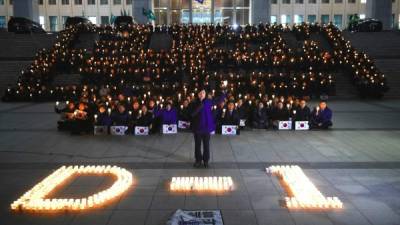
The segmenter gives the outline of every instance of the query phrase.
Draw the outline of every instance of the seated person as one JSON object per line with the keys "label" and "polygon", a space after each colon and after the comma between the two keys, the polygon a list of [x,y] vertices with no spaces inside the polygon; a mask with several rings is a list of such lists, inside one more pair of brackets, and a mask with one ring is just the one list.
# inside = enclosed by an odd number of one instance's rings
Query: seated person
{"label": "seated person", "polygon": [[327,129],[333,125],[332,122],[332,111],[327,107],[327,103],[325,101],[321,101],[319,104],[319,106],[315,108],[311,114],[311,126],[309,126],[313,129]]}
{"label": "seated person", "polygon": [[235,110],[235,105],[233,102],[229,102],[227,106],[227,110],[223,112],[221,120],[221,124],[224,125],[234,125],[238,126],[239,124],[239,115],[236,109]]}
{"label": "seated person", "polygon": [[117,107],[117,111],[114,111],[111,116],[112,120],[112,125],[115,126],[128,126],[129,120],[129,115],[126,111],[126,109],[124,105],[123,104],[119,104]]}
{"label": "seated person", "polygon": [[261,100],[253,111],[252,116],[252,127],[258,129],[266,129],[268,126],[268,116],[267,109],[268,108],[264,107],[264,103]]}
{"label": "seated person", "polygon": [[129,111],[130,121],[129,125],[131,126],[129,127],[135,128],[133,127],[137,125],[136,124],[140,115],[140,106],[138,101],[134,101],[132,104],[131,109],[131,111]]}
{"label": "seated person", "polygon": [[274,127],[276,130],[279,126],[279,121],[288,121],[289,119],[289,110],[285,107],[284,106],[282,101],[279,101],[276,106],[272,110],[271,116],[273,129]]}
{"label": "seated person", "polygon": [[149,111],[146,105],[142,105],[141,111],[141,115],[139,117],[137,122],[137,126],[145,126],[149,127],[150,130],[152,127],[153,118],[153,114]]}
{"label": "seated person", "polygon": [[75,105],[72,101],[68,103],[65,108],[61,109],[57,106],[55,109],[56,113],[61,114],[61,118],[60,119],[57,123],[58,123],[58,130],[71,130],[71,121],[72,121],[74,117],[74,113],[76,109]]}
{"label": "seated person", "polygon": [[166,124],[177,124],[177,113],[176,109],[172,107],[172,102],[168,101],[167,102],[165,108],[162,109],[157,112],[156,116],[158,116],[161,118],[161,122],[163,125]]}
{"label": "seated person", "polygon": [[100,105],[98,111],[97,117],[94,124],[97,126],[111,126],[112,122],[111,116],[108,113],[104,105]]}
{"label": "seated person", "polygon": [[179,120],[184,121],[190,121],[190,113],[189,102],[186,98],[183,102],[179,111],[179,115],[178,116]]}
{"label": "seated person", "polygon": [[239,119],[241,120],[245,120],[247,124],[248,118],[248,107],[247,107],[243,104],[243,100],[241,99],[240,98],[237,102],[237,105],[236,110],[238,111]]}
{"label": "seated person", "polygon": [[295,108],[294,109],[292,113],[293,113],[292,118],[293,121],[310,121],[310,110],[308,106],[307,105],[306,100],[302,99],[299,103],[299,105]]}
{"label": "seated person", "polygon": [[71,122],[71,133],[74,134],[79,134],[83,132],[85,133],[89,133],[92,132],[93,126],[92,128],[92,123],[93,121],[89,119],[88,114],[88,108],[86,104],[82,103],[81,102],[78,106],[78,109],[74,111],[73,115],[73,119]]}

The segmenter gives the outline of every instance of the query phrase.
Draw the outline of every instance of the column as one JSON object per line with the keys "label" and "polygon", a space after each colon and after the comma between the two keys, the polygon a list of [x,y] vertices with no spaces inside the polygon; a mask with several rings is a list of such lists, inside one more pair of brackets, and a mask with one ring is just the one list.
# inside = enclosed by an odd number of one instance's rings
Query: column
{"label": "column", "polygon": [[39,22],[39,11],[38,0],[15,0],[17,1],[13,1],[13,16],[16,17],[23,17],[31,20],[37,22]]}
{"label": "column", "polygon": [[211,24],[214,24],[214,12],[215,4],[215,0],[211,0]]}
{"label": "column", "polygon": [[153,11],[152,5],[151,2],[153,0],[133,0],[132,3],[132,15],[135,22],[140,24],[144,24],[149,22],[146,16],[144,15],[143,14],[143,8],[147,10],[149,10],[149,9]]}
{"label": "column", "polygon": [[192,24],[193,22],[193,5],[192,1],[194,0],[189,0],[189,24]]}
{"label": "column", "polygon": [[251,7],[252,23],[254,24],[258,24],[259,22],[268,23],[270,22],[271,8],[271,0],[251,0]]}
{"label": "column", "polygon": [[366,17],[368,18],[372,18],[380,20],[383,24],[383,29],[386,30],[392,29],[392,0],[367,0],[366,11]]}

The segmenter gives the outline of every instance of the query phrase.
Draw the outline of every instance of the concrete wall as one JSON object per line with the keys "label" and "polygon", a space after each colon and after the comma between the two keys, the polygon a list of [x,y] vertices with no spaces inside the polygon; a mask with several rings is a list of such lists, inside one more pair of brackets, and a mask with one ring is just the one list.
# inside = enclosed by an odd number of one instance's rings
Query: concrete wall
{"label": "concrete wall", "polygon": [[270,22],[271,8],[271,0],[252,0],[251,3],[251,23],[256,24],[260,23],[258,22],[268,23]]}

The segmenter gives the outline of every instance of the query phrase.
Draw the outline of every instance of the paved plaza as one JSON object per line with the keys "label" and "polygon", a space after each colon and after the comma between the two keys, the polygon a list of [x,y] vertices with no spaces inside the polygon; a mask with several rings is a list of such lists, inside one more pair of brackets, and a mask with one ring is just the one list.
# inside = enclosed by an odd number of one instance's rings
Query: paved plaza
{"label": "paved plaza", "polygon": [[[212,137],[211,167],[207,169],[192,169],[194,142],[190,132],[167,136],[157,135],[145,137],[123,136],[75,136],[57,131],[56,126],[58,115],[53,112],[53,104],[26,103],[0,104],[0,225],[44,225],[48,224],[83,225],[149,225],[164,224],[176,209],[221,209],[225,225],[267,225],[271,224],[288,225],[323,225],[327,224],[370,225],[395,225],[400,223],[400,100],[369,101],[353,100],[335,100],[329,103],[334,112],[334,128],[329,131],[243,131],[240,136],[229,137],[218,135]],[[103,208],[77,213],[40,214],[12,213],[8,206],[21,195],[62,165],[92,165],[109,164],[128,168],[134,174],[134,185],[127,193]],[[282,164],[295,164],[301,166],[309,178],[325,196],[337,196],[344,202],[344,208],[340,210],[310,211],[301,210],[290,211],[282,206],[282,201],[287,194],[281,186],[277,177],[266,174],[265,167]],[[174,176],[232,176],[235,188],[232,192],[220,193],[171,193],[168,189],[168,181]],[[54,195],[61,197],[82,197],[106,188],[112,179],[88,176],[74,179]]]}

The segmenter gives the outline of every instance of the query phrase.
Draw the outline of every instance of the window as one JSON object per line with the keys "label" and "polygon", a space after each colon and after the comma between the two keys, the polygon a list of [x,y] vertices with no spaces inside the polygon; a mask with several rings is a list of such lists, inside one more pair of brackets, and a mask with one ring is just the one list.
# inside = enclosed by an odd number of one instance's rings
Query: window
{"label": "window", "polygon": [[62,20],[63,28],[65,29],[66,20],[68,19],[68,16],[62,16]]}
{"label": "window", "polygon": [[359,18],[361,19],[365,19],[366,17],[366,15],[364,14],[360,14]]}
{"label": "window", "polygon": [[92,24],[96,25],[97,24],[97,20],[96,16],[90,16],[88,17],[89,21],[91,21]]}
{"label": "window", "polygon": [[290,4],[290,0],[282,0],[282,4]]}
{"label": "window", "polygon": [[277,16],[273,15],[272,17],[271,15],[271,23],[274,24],[272,23],[277,23]]}
{"label": "window", "polygon": [[126,5],[131,5],[132,4],[132,0],[126,0]]}
{"label": "window", "polygon": [[271,0],[271,4],[277,4],[277,0]]}
{"label": "window", "polygon": [[324,24],[328,24],[329,22],[329,15],[321,15],[321,23]]}
{"label": "window", "polygon": [[57,3],[57,1],[55,0],[48,0],[48,4],[51,5],[56,5]]}
{"label": "window", "polygon": [[4,0],[0,0],[0,5],[4,5]]}
{"label": "window", "polygon": [[45,17],[43,16],[39,16],[39,22],[43,29],[45,29]]}
{"label": "window", "polygon": [[321,0],[321,3],[324,4],[329,4],[330,2],[330,0]]}
{"label": "window", "polygon": [[305,2],[302,0],[295,0],[295,3],[298,4],[303,4]]}
{"label": "window", "polygon": [[[5,16],[0,16],[0,28],[5,28],[6,26],[6,20]],[[4,2],[3,3],[4,5]]]}
{"label": "window", "polygon": [[245,25],[249,23],[249,9],[236,9],[236,24],[239,25]]}
{"label": "window", "polygon": [[57,25],[58,21],[57,20],[57,16],[49,16],[50,27],[50,31],[53,31],[51,32],[57,31]]}
{"label": "window", "polygon": [[286,25],[286,24],[290,24],[291,17],[289,16],[291,15],[287,15],[283,14],[282,16],[281,14],[281,24]]}
{"label": "window", "polygon": [[12,5],[13,5],[13,0],[9,0],[9,4]]}
{"label": "window", "polygon": [[295,24],[299,24],[304,22],[304,16],[302,15],[294,15],[294,22]]}
{"label": "window", "polygon": [[109,17],[107,16],[101,16],[101,25],[108,25],[109,23]]}
{"label": "window", "polygon": [[315,23],[316,21],[316,15],[308,15],[308,19],[307,19],[309,23]]}
{"label": "window", "polygon": [[96,4],[96,0],[88,0],[87,3],[89,5],[95,5]]}
{"label": "window", "polygon": [[100,5],[108,5],[108,0],[100,0]]}
{"label": "window", "polygon": [[62,5],[69,5],[69,0],[62,0]]}
{"label": "window", "polygon": [[[39,5],[43,5],[43,0],[39,0],[38,3]],[[4,1],[3,0],[3,2],[4,2]]]}
{"label": "window", "polygon": [[113,4],[116,5],[120,5],[121,4],[121,0],[113,0]]}
{"label": "window", "polygon": [[82,5],[82,0],[76,0],[74,1],[75,5]]}
{"label": "window", "polygon": [[334,25],[338,27],[339,28],[341,28],[343,23],[342,20],[343,20],[343,16],[341,15],[334,15],[334,17],[333,21]]}
{"label": "window", "polygon": [[367,2],[367,0],[361,0],[361,2],[360,0],[361,4],[366,4]]}
{"label": "window", "polygon": [[356,2],[356,0],[348,0],[348,3],[353,4],[357,3]]}
{"label": "window", "polygon": [[336,5],[337,4],[339,4],[343,3],[343,0],[335,0]]}
{"label": "window", "polygon": [[308,3],[311,4],[316,4],[316,0],[309,0]]}

